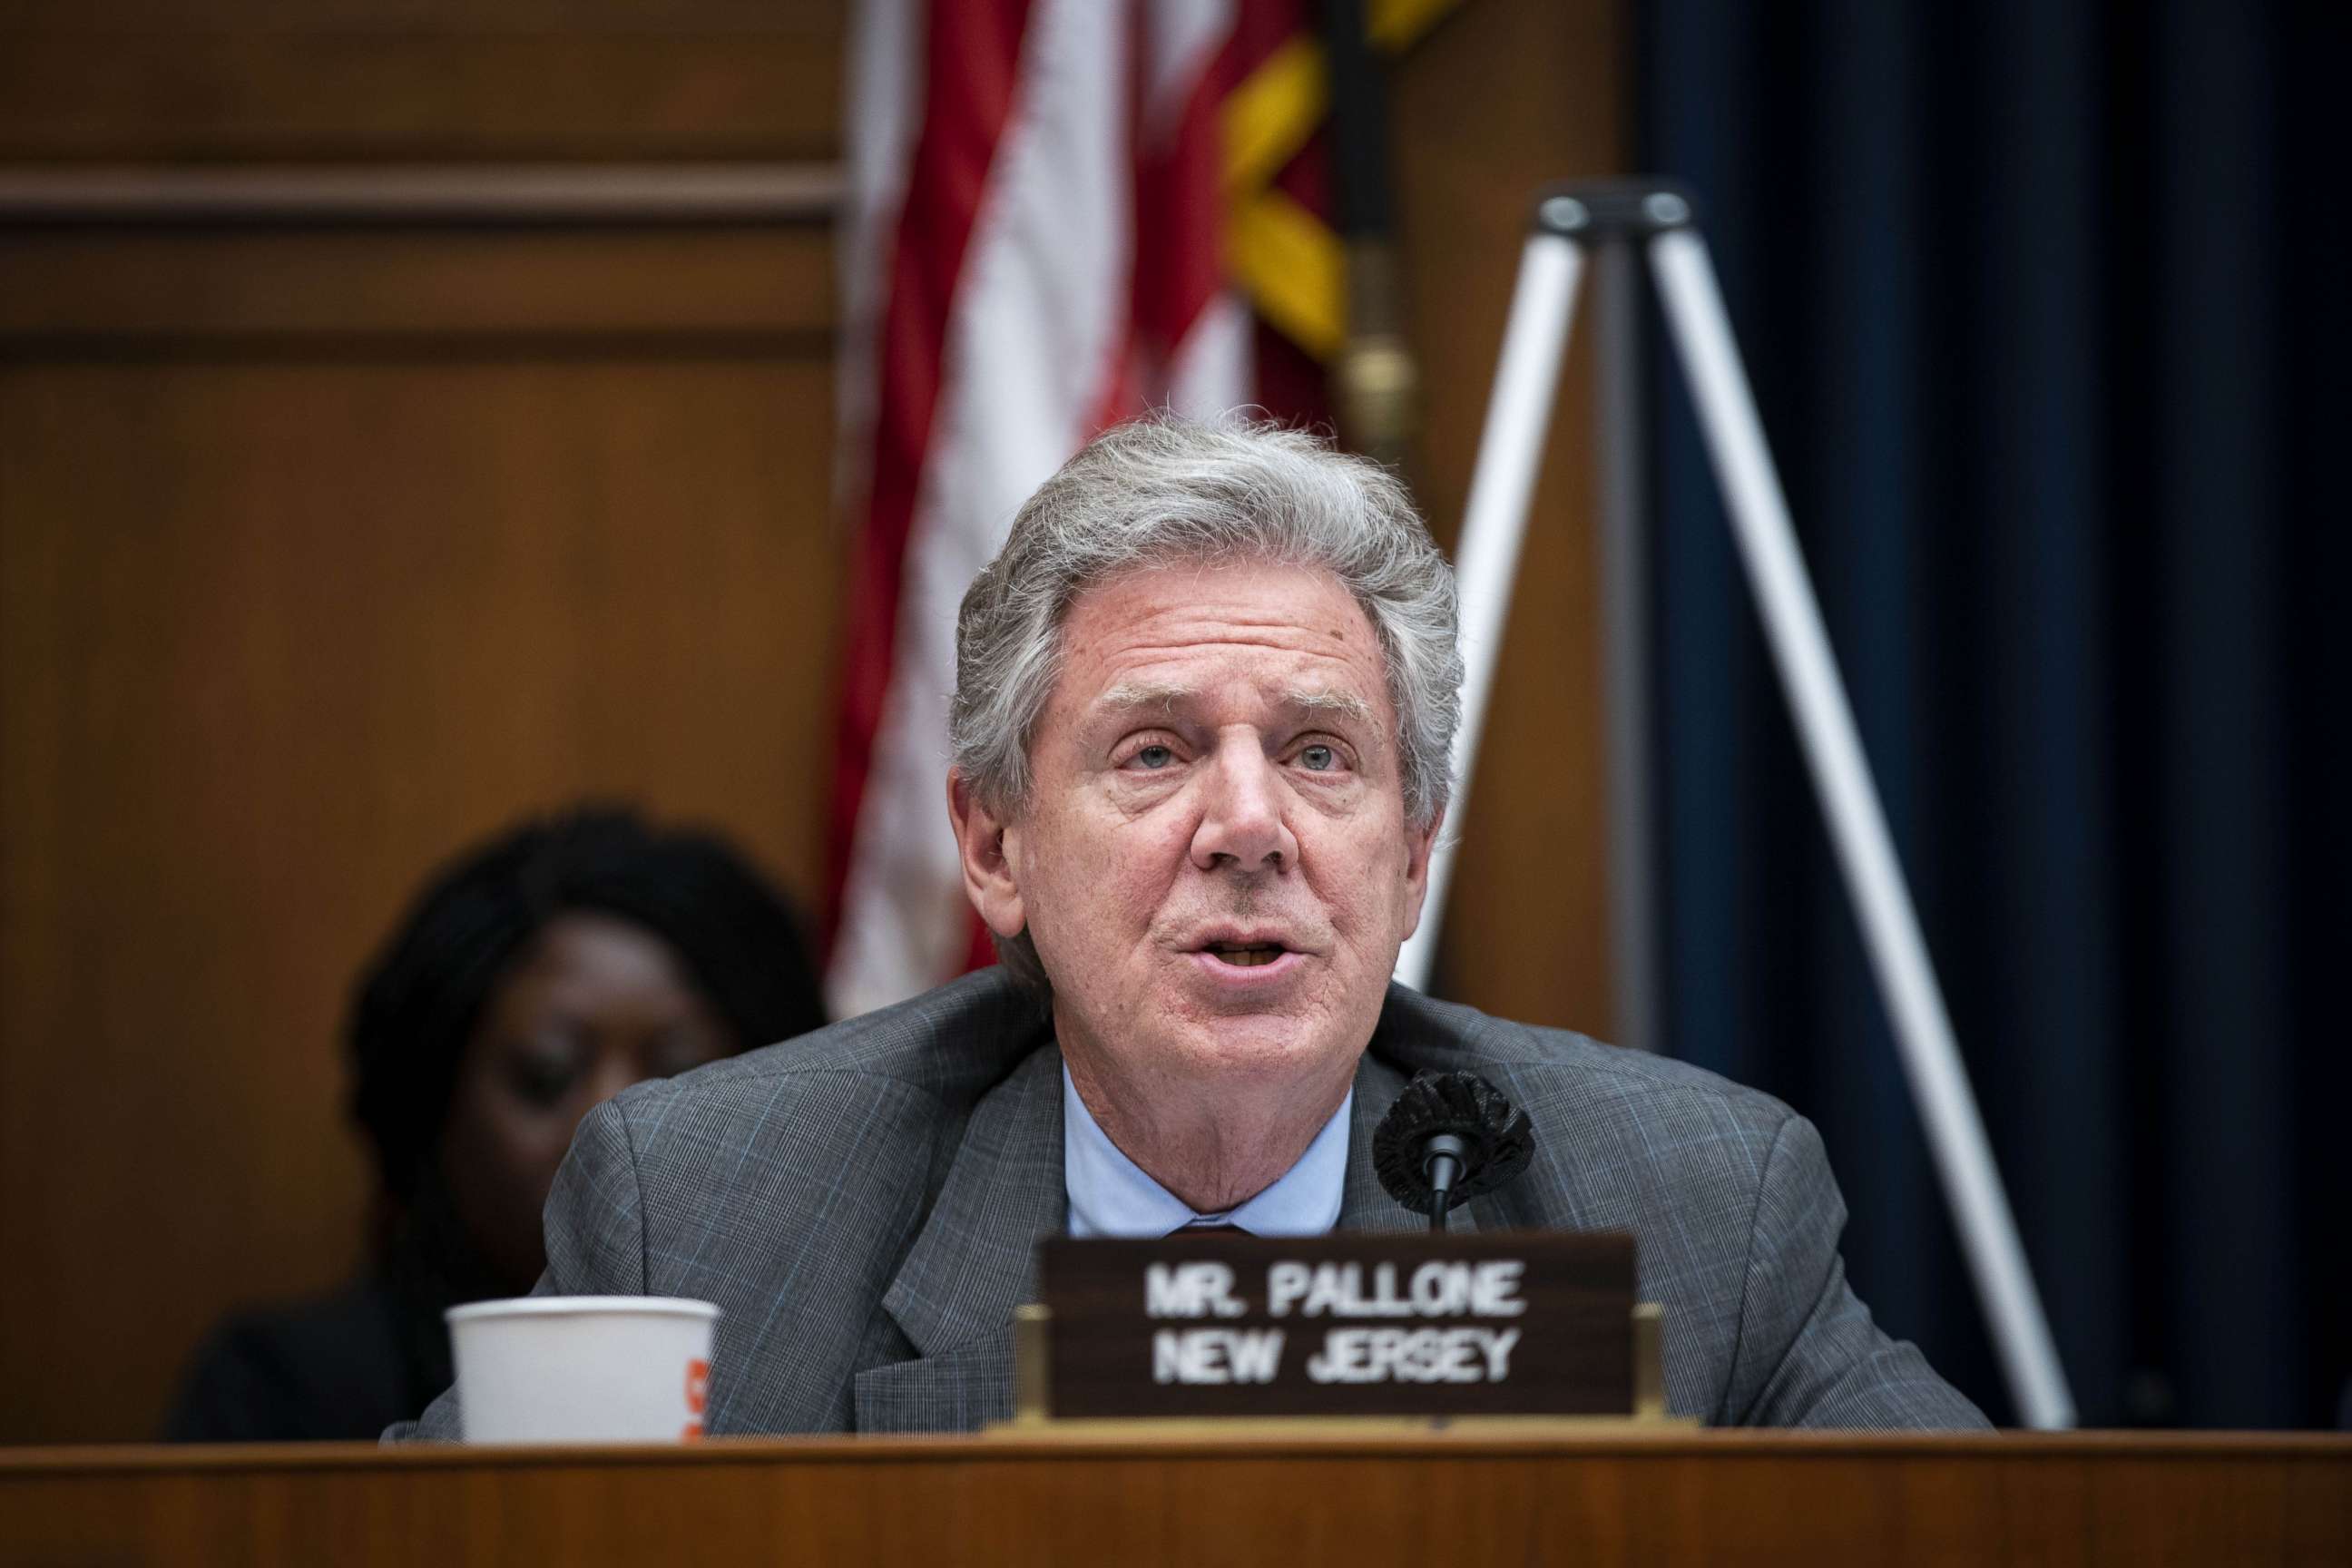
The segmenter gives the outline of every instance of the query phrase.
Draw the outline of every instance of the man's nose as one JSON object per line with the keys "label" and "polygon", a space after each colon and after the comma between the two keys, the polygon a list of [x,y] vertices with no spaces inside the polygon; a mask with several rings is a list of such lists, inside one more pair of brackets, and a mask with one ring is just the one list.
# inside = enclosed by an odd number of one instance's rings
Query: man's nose
{"label": "man's nose", "polygon": [[1206,781],[1207,796],[1192,844],[1192,862],[1205,871],[1228,864],[1248,871],[1297,866],[1297,844],[1283,816],[1284,802],[1278,772],[1255,743],[1222,747]]}

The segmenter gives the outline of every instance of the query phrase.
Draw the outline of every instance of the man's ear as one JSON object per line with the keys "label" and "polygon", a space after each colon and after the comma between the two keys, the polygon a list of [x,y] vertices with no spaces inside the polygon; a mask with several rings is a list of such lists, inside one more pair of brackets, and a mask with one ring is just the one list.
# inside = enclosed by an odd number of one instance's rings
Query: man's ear
{"label": "man's ear", "polygon": [[1408,861],[1405,873],[1408,885],[1409,907],[1403,935],[1408,938],[1417,930],[1428,888],[1428,877],[1431,856],[1444,826],[1445,812],[1441,808],[1424,830],[1407,829]]}
{"label": "man's ear", "polygon": [[1008,940],[1019,935],[1026,924],[1024,900],[1005,846],[1009,825],[991,813],[959,771],[950,769],[948,779],[948,804],[958,843],[966,896],[992,933]]}

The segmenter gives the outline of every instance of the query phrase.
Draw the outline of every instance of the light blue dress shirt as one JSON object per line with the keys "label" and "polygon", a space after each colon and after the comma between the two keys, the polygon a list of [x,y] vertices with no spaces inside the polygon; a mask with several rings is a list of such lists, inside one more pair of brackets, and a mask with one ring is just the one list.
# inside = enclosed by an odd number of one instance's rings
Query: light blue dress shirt
{"label": "light blue dress shirt", "polygon": [[1085,1106],[1065,1065],[1063,1071],[1066,1182],[1070,1235],[1076,1237],[1144,1237],[1163,1236],[1194,1224],[1231,1224],[1255,1235],[1279,1237],[1319,1236],[1330,1232],[1338,1220],[1343,1195],[1352,1089],[1293,1167],[1263,1191],[1227,1214],[1200,1215],[1157,1183],[1113,1143]]}

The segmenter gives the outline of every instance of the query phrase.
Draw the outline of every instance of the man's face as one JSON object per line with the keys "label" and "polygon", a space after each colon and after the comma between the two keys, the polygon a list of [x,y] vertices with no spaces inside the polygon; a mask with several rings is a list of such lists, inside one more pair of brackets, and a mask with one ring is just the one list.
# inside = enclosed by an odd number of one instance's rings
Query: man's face
{"label": "man's face", "polygon": [[1060,1042],[1080,1082],[1129,1109],[1249,1091],[1337,1102],[1376,1023],[1398,949],[1418,920],[1433,828],[1415,833],[1405,823],[1394,718],[1379,644],[1363,612],[1328,573],[1294,567],[1180,565],[1137,571],[1084,594],[1066,618],[1062,673],[1031,746],[1033,794],[1002,839],[1012,908],[982,912],[1028,928],[1054,987]]}

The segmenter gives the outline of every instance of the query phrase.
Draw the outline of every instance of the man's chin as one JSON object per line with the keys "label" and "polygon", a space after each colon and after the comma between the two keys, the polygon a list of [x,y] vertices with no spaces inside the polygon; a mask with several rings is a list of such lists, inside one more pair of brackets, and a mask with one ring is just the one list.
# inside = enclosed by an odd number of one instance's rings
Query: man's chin
{"label": "man's chin", "polygon": [[1248,1012],[1172,1019],[1171,1059],[1180,1062],[1190,1077],[1223,1086],[1261,1086],[1289,1081],[1330,1061],[1343,1048],[1336,1042],[1318,1037],[1318,1032],[1305,1019],[1291,1012]]}

